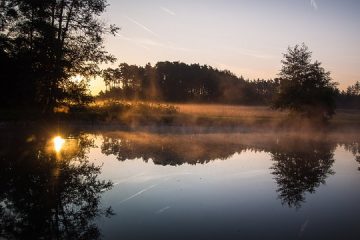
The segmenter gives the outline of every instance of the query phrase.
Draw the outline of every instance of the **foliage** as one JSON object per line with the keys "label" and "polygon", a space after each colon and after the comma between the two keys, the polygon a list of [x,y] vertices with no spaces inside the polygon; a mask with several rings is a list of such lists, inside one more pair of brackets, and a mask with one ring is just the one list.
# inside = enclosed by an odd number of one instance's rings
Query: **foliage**
{"label": "foliage", "polygon": [[337,98],[337,105],[343,108],[347,108],[360,109],[360,82],[358,81],[353,85],[349,86],[346,91],[344,91],[340,92]]}
{"label": "foliage", "polygon": [[348,87],[346,93],[346,94],[354,96],[360,96],[360,82],[358,81],[353,85]]}
{"label": "foliage", "polygon": [[67,114],[65,114],[66,117],[73,118],[80,120],[95,122],[119,123],[124,125],[145,124],[159,124],[170,123],[178,112],[177,108],[171,105],[166,104],[134,101],[109,100],[111,101],[103,100],[105,101],[97,101],[88,105],[82,106],[71,106]]}
{"label": "foliage", "polygon": [[84,90],[87,85],[83,83],[77,84],[71,78],[79,74],[84,77],[84,81],[88,81],[91,76],[99,73],[98,63],[111,61],[115,59],[105,51],[103,45],[103,37],[105,33],[118,31],[115,26],[107,26],[98,18],[106,9],[106,0],[90,0],[86,1],[78,0],[38,0],[34,1],[26,0],[2,0],[0,10],[0,63],[2,67],[0,74],[2,92],[0,102],[4,107],[34,107],[44,112],[51,112],[54,106],[61,104],[68,100],[81,102],[89,96],[88,92]]}
{"label": "foliage", "polygon": [[226,70],[222,71],[206,65],[192,64],[189,65],[181,62],[159,62],[154,66],[148,64],[144,67],[133,65],[129,65],[125,63],[121,63],[118,68],[109,68],[103,71],[103,76],[106,87],[106,91],[100,93],[99,97],[103,99],[109,98],[122,99],[134,99],[171,102],[186,102],[193,101],[200,102],[248,104],[256,105],[261,104],[268,104],[278,84],[277,80],[259,80],[249,81]]}
{"label": "foliage", "polygon": [[288,52],[284,54],[284,60],[281,61],[283,65],[279,74],[280,78],[280,86],[273,102],[273,107],[276,109],[288,109],[292,111],[300,113],[311,118],[322,119],[324,120],[330,118],[335,112],[336,83],[332,82],[329,72],[325,71],[320,62],[316,61],[312,63],[311,60],[311,53],[306,45],[300,45],[302,46],[297,45],[293,48],[289,47]]}

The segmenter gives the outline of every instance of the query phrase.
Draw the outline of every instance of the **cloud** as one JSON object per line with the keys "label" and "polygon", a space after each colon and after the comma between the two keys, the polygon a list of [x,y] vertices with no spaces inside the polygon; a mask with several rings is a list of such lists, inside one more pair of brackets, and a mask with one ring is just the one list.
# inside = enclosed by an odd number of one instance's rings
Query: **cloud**
{"label": "cloud", "polygon": [[177,15],[176,14],[175,12],[167,8],[160,6],[160,9],[169,14],[173,16]]}
{"label": "cloud", "polygon": [[310,0],[311,5],[316,11],[318,8],[318,6],[315,0]]}

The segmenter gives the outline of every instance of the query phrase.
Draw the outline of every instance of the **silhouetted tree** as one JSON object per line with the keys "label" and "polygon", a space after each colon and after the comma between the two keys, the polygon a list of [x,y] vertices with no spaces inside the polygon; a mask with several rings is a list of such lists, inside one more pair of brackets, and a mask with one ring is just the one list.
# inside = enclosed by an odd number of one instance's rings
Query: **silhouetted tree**
{"label": "silhouetted tree", "polygon": [[360,109],[360,82],[358,81],[353,85],[349,86],[346,91],[341,91],[338,95],[337,99],[337,103],[340,107],[345,108],[349,108]]}
{"label": "silhouetted tree", "polygon": [[329,72],[325,71],[320,62],[316,61],[312,64],[311,59],[311,53],[306,45],[300,45],[302,46],[297,45],[293,48],[289,47],[288,52],[284,54],[284,60],[281,61],[283,65],[279,74],[280,78],[280,86],[273,103],[273,108],[281,110],[288,109],[295,112],[298,112],[308,117],[325,120],[330,118],[335,112],[336,83],[332,82]]}
{"label": "silhouetted tree", "polygon": [[[115,60],[105,51],[103,45],[103,35],[108,32],[114,33],[118,29],[113,26],[107,27],[99,18],[100,14],[106,10],[106,0],[91,0],[87,1],[77,0],[38,0],[34,1],[26,0],[2,0],[1,5],[0,62],[4,71],[0,71],[1,83],[1,89],[7,89],[1,96],[1,106],[36,106],[44,112],[51,112],[53,107],[70,99],[74,101],[87,101],[89,93],[85,90],[88,84],[81,83],[75,87],[76,82],[71,80],[71,77],[80,74],[87,80],[91,77],[99,73],[98,63]],[[75,89],[79,91],[74,95]]]}
{"label": "silhouetted tree", "polygon": [[187,64],[179,62],[159,62],[154,66],[148,64],[144,67],[133,65],[129,65],[125,63],[121,63],[118,68],[109,68],[103,71],[103,76],[107,90],[98,97],[105,98],[139,99],[144,100],[159,100],[173,102],[185,102],[192,101],[199,102],[239,104],[268,104],[274,93],[278,85],[278,81],[272,80],[262,80],[250,81],[246,80],[242,77],[238,77],[230,71],[226,70],[221,71],[206,65],[192,64]]}
{"label": "silhouetted tree", "polygon": [[348,87],[346,92],[348,95],[359,96],[360,96],[360,83],[358,80],[355,84]]}

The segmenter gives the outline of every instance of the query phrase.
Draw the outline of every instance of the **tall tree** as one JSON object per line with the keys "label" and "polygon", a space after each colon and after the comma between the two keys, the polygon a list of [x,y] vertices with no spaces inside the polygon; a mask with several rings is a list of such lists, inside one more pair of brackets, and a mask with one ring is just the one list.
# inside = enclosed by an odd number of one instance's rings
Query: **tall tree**
{"label": "tall tree", "polygon": [[[2,0],[1,26],[0,44],[2,48],[0,60],[6,62],[10,70],[2,76],[7,84],[10,91],[6,94],[7,98],[13,99],[20,94],[28,97],[21,102],[16,104],[30,103],[38,105],[44,112],[50,112],[54,106],[70,98],[74,94],[68,94],[67,89],[74,89],[71,77],[80,74],[86,79],[99,73],[98,63],[114,61],[114,57],[106,52],[103,45],[103,36],[107,33],[114,33],[119,29],[112,25],[108,26],[100,19],[100,15],[104,12],[107,5],[105,0]],[[82,82],[80,85],[86,87]],[[79,94],[87,92],[80,91]]]}
{"label": "tall tree", "polygon": [[336,83],[332,81],[329,72],[324,69],[319,61],[311,62],[311,53],[306,45],[302,44],[301,46],[297,45],[293,48],[289,47],[288,52],[284,54],[284,59],[281,61],[283,65],[279,74],[280,78],[280,86],[277,94],[273,102],[273,107],[276,109],[288,109],[292,111],[300,113],[308,117],[325,120],[330,118],[335,112]]}
{"label": "tall tree", "polygon": [[360,81],[357,81],[355,84],[348,87],[346,93],[347,95],[356,96],[360,96]]}

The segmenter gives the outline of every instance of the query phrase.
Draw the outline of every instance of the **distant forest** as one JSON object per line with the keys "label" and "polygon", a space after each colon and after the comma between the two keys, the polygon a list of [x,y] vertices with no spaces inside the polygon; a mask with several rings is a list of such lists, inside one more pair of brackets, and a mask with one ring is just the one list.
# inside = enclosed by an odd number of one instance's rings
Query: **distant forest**
{"label": "distant forest", "polygon": [[181,62],[159,62],[154,66],[148,64],[144,67],[122,63],[115,69],[109,68],[103,71],[103,76],[107,90],[99,94],[101,98],[139,99],[142,100],[156,100],[170,102],[209,102],[239,104],[268,104],[279,85],[279,80],[266,80],[260,79],[253,81],[246,80],[242,77],[238,77],[234,74],[227,70],[221,71],[210,66],[205,65],[193,64],[189,65]]}
{"label": "distant forest", "polygon": [[[148,64],[144,66],[130,65],[126,63],[122,63],[116,68],[109,68],[103,71],[103,76],[107,90],[100,92],[98,97],[101,99],[111,98],[129,100],[143,100],[173,102],[193,102],[216,103],[254,105],[270,105],[280,86],[280,79],[262,79],[250,80],[239,77],[227,70],[219,70],[208,65],[190,64],[179,62],[159,62],[154,65]],[[358,82],[344,91],[338,90],[337,97],[337,103],[338,107],[353,108],[360,108],[360,82]]]}

